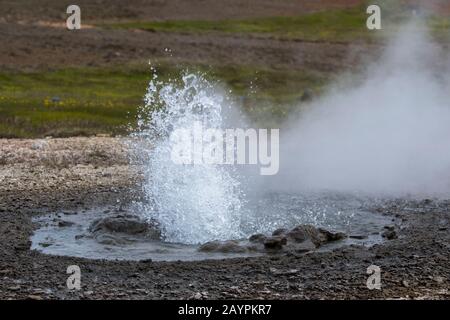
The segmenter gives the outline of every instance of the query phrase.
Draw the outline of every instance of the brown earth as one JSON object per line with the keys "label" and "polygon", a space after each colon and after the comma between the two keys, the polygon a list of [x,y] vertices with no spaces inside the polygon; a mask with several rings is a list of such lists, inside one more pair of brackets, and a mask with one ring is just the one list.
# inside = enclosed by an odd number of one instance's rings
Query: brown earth
{"label": "brown earth", "polygon": [[[9,45],[0,47],[1,67],[9,69],[42,69],[75,66],[105,66],[118,65],[131,62],[161,59],[179,62],[219,65],[250,65],[273,69],[279,68],[300,69],[305,68],[321,71],[341,70],[357,64],[362,54],[370,52],[370,48],[355,44],[288,41],[250,36],[216,35],[199,35],[172,33],[156,33],[141,31],[83,29],[75,33],[67,34],[67,30],[48,27],[38,27],[22,25],[2,24],[0,40]],[[166,52],[166,48],[170,48],[170,53]]]}
{"label": "brown earth", "polygon": [[339,70],[357,64],[359,57],[374,49],[355,44],[351,45],[343,43],[320,43],[297,41],[286,41],[253,35],[197,34],[154,32],[135,30],[104,30],[88,25],[109,20],[127,20],[140,21],[144,20],[193,19],[218,19],[294,15],[319,10],[348,7],[360,4],[361,0],[323,0],[319,1],[307,0],[287,1],[231,0],[224,2],[199,0],[153,1],[134,0],[125,2],[121,1],[79,1],[85,28],[72,32],[65,29],[65,12],[66,4],[55,0],[45,0],[36,5],[27,5],[30,1],[9,1],[0,3],[0,42],[7,45],[0,46],[0,69],[37,69],[44,70],[55,68],[81,66],[107,66],[161,59],[165,59],[174,63],[183,62],[208,65],[253,65],[270,69],[300,69],[305,68],[321,71]]}
{"label": "brown earth", "polygon": [[[157,0],[150,1],[138,0],[123,1],[119,0],[81,0],[76,3],[82,8],[83,29],[72,33],[65,29],[66,9],[68,4],[57,0],[47,0],[39,1],[39,5],[28,0],[0,1],[0,56],[0,69],[36,69],[45,70],[54,68],[84,66],[108,66],[162,59],[175,63],[182,62],[209,65],[251,65],[273,69],[283,69],[327,71],[343,70],[356,65],[366,56],[376,54],[378,48],[354,43],[289,41],[273,39],[256,35],[197,34],[152,32],[136,30],[106,30],[95,28],[90,24],[112,21],[152,21],[182,19],[187,20],[213,20],[276,16],[291,16],[314,11],[359,6],[364,0],[245,0],[214,1],[210,0],[173,0],[169,1]],[[441,14],[450,13],[450,5],[442,0],[424,1],[404,0],[408,3],[419,3],[423,6]]]}
{"label": "brown earth", "polygon": [[[210,20],[233,19],[257,17],[284,16],[289,16],[321,10],[346,8],[361,4],[363,0],[279,0],[275,1],[269,0],[227,0],[223,1],[205,0],[129,0],[125,2],[121,0],[80,0],[76,2],[82,9],[83,18],[89,23],[110,20],[189,20]],[[65,12],[67,7],[70,3],[57,0],[39,0],[39,5],[33,4],[28,0],[17,0],[15,1],[1,1],[0,6],[0,21],[36,23],[40,21],[56,22],[65,20],[67,16]]]}

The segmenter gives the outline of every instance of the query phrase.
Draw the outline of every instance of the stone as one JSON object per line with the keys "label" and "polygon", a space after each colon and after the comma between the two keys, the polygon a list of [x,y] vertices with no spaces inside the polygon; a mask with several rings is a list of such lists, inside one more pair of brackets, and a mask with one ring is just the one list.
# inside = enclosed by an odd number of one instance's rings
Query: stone
{"label": "stone", "polygon": [[344,233],[340,232],[334,233],[322,228],[318,228],[319,232],[325,237],[325,241],[328,242],[336,241],[341,240],[346,238],[348,236]]}
{"label": "stone", "polygon": [[130,234],[135,234],[142,233],[146,231],[148,227],[147,223],[139,220],[132,216],[124,215],[119,215],[119,216],[103,218],[98,220],[94,221],[90,227],[90,231],[94,232],[98,231],[102,229],[106,231],[112,232],[116,232]]}
{"label": "stone", "polygon": [[280,229],[276,229],[272,234],[272,236],[274,236],[285,235],[288,231],[287,229],[283,228],[278,228]]}
{"label": "stone", "polygon": [[151,239],[158,240],[162,237],[159,229],[153,224],[143,221],[136,217],[132,215],[116,215],[118,216],[109,217],[98,219],[93,222],[88,230],[96,236],[100,234],[113,234],[118,233],[122,234],[135,236],[136,235],[145,236]]}
{"label": "stone", "polygon": [[74,225],[74,223],[73,222],[61,220],[61,221],[58,222],[58,226],[61,227],[69,227]]}
{"label": "stone", "polygon": [[382,233],[382,237],[388,239],[388,240],[392,240],[397,238],[397,235],[395,231],[393,230],[388,230]]}
{"label": "stone", "polygon": [[291,230],[287,233],[287,237],[298,243],[302,242],[308,239],[310,239],[316,246],[320,246],[320,244],[324,241],[321,239],[321,235],[318,230],[314,226],[308,225],[299,225]]}
{"label": "stone", "polygon": [[232,253],[242,253],[247,251],[247,248],[239,243],[239,241],[234,240],[222,241],[214,240],[216,241],[211,241],[203,244],[200,246],[198,250],[202,252],[211,252]]}
{"label": "stone", "polygon": [[287,240],[286,237],[282,236],[273,236],[265,239],[264,243],[264,247],[267,249],[278,250],[282,249],[283,246],[287,244]]}
{"label": "stone", "polygon": [[123,238],[116,235],[110,234],[100,233],[102,234],[98,234],[95,236],[95,240],[99,243],[105,245],[123,245],[128,244],[131,242],[126,239]]}
{"label": "stone", "polygon": [[264,242],[267,237],[265,235],[261,234],[255,234],[249,237],[249,241],[253,243],[264,243]]}

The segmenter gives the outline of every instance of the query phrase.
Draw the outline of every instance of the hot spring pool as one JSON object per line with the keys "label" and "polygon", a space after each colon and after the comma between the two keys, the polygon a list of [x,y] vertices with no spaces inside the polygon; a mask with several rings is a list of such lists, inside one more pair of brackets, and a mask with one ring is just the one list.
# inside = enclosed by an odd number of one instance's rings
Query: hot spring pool
{"label": "hot spring pool", "polygon": [[[264,254],[260,252],[202,252],[198,250],[202,243],[189,243],[169,242],[164,240],[164,231],[160,230],[162,239],[157,239],[153,236],[129,233],[127,231],[105,236],[100,239],[92,234],[92,223],[99,219],[111,217],[139,217],[133,204],[125,209],[112,206],[81,211],[65,211],[40,216],[34,219],[37,227],[32,238],[32,248],[46,254],[81,257],[93,259],[126,260],[182,261],[256,256]],[[392,224],[391,218],[374,212],[374,208],[381,204],[379,200],[333,194],[298,195],[288,194],[270,194],[248,203],[237,227],[241,236],[237,240],[246,240],[251,234],[261,233],[269,235],[278,228],[292,228],[301,224],[308,224],[334,231],[346,232],[349,238],[325,245],[317,250],[330,250],[337,247],[352,244],[370,246],[382,241],[381,233],[385,225]],[[193,221],[185,221],[186,227],[197,222]],[[220,228],[221,221],[210,221]],[[236,239],[230,236],[218,240],[229,240]],[[217,240],[211,237],[208,241]]]}

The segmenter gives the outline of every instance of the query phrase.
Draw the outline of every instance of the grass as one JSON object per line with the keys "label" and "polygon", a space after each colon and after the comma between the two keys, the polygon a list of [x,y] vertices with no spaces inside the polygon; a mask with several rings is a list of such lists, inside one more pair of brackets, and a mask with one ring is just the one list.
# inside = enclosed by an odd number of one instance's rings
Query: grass
{"label": "grass", "polygon": [[0,73],[0,137],[22,137],[88,135],[102,133],[117,134],[125,132],[125,126],[133,117],[137,107],[140,103],[150,75],[144,71],[128,70],[108,70],[81,68],[42,72],[16,72]]}
{"label": "grass", "polygon": [[[146,66],[131,66],[114,69],[86,68],[77,68],[40,72],[0,72],[0,137],[25,138],[51,136],[58,137],[82,135],[107,134],[115,135],[126,134],[129,127],[134,125],[138,107],[142,104],[142,100],[152,74]],[[284,118],[290,111],[290,105],[300,100],[303,92],[307,89],[317,93],[326,81],[325,76],[309,71],[302,72],[267,70],[258,68],[234,66],[227,66],[214,68],[195,65],[187,65],[175,67],[171,64],[162,62],[157,69],[158,79],[177,78],[182,71],[187,69],[193,72],[201,72],[213,81],[217,81],[233,92],[229,95],[243,105],[248,114],[256,120],[265,121],[277,121]]]}
{"label": "grass", "polygon": [[277,17],[259,18],[243,20],[224,20],[216,21],[186,20],[151,22],[126,22],[103,25],[104,27],[128,29],[139,29],[151,31],[178,32],[194,33],[209,32],[242,33],[249,33],[268,34],[282,38],[292,39],[315,40],[324,40],[343,41],[367,36],[367,30],[365,27],[366,16],[365,11],[358,7],[345,10],[332,10],[291,17]]}
{"label": "grass", "polygon": [[275,125],[286,118],[294,108],[301,106],[303,97],[307,91],[316,95],[320,93],[329,80],[329,75],[308,70],[297,71],[283,70],[259,69],[248,67],[227,66],[218,69],[214,69],[206,72],[212,79],[218,79],[229,87],[232,91],[233,96],[238,98],[238,103],[241,104],[248,116],[262,126],[270,126]]}
{"label": "grass", "polygon": [[[385,0],[379,0],[374,3],[370,1],[365,5],[344,9],[338,9],[309,13],[296,16],[257,18],[241,20],[221,20],[217,21],[203,20],[146,21],[119,22],[98,25],[102,27],[121,29],[137,29],[158,32],[207,33],[228,33],[268,35],[272,37],[289,40],[320,41],[340,42],[361,41],[373,42],[386,39],[388,35],[397,30],[399,26],[411,17],[410,10],[400,5],[396,2]],[[373,4],[377,3],[381,6],[383,31],[368,31],[366,24],[368,16],[366,10],[368,3]],[[430,16],[427,20],[428,25],[435,35],[440,36],[447,34],[450,28],[450,18],[442,16]]]}

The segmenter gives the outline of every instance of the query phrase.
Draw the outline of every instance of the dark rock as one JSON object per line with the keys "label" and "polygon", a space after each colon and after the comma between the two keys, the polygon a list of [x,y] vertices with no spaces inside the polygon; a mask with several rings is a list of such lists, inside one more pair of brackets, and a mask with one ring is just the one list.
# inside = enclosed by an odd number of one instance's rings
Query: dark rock
{"label": "dark rock", "polygon": [[272,236],[276,236],[285,235],[288,231],[287,229],[283,228],[278,228],[280,229],[276,229],[272,234]]}
{"label": "dark rock", "polygon": [[222,241],[214,240],[216,241],[211,241],[204,244],[200,246],[198,250],[202,252],[212,252],[233,253],[242,253],[247,251],[247,248],[239,243],[239,241],[232,240],[226,241]]}
{"label": "dark rock", "polygon": [[382,237],[383,237],[389,240],[396,239],[397,237],[397,235],[395,231],[393,230],[389,230],[385,231],[382,235]]}
{"label": "dark rock", "polygon": [[249,237],[249,241],[253,243],[263,243],[266,238],[266,236],[262,234],[255,234]]}
{"label": "dark rock", "polygon": [[130,215],[117,215],[119,216],[108,217],[99,219],[94,221],[89,228],[89,231],[94,234],[107,233],[105,234],[120,233],[130,235],[145,235],[150,238],[156,240],[161,238],[160,230],[156,226],[149,223],[141,220],[134,216]]}
{"label": "dark rock", "polygon": [[319,232],[325,237],[325,241],[328,242],[341,240],[346,238],[348,236],[344,233],[339,232],[335,233],[331,232],[322,228],[319,228]]}
{"label": "dark rock", "polygon": [[299,225],[287,233],[287,237],[298,243],[305,241],[309,239],[317,246],[320,246],[323,241],[321,234],[314,226],[308,225]]}
{"label": "dark rock", "polygon": [[198,250],[204,252],[212,252],[217,251],[220,246],[221,242],[217,240],[213,241],[207,242],[201,245]]}
{"label": "dark rock", "polygon": [[106,245],[122,245],[131,243],[131,241],[127,240],[128,239],[116,235],[104,233],[100,233],[95,236],[95,240],[99,243]]}
{"label": "dark rock", "polygon": [[278,250],[282,249],[283,245],[287,245],[287,241],[286,237],[282,236],[273,236],[265,239],[264,243],[264,247],[267,249],[273,249]]}
{"label": "dark rock", "polygon": [[99,219],[93,222],[88,231],[95,232],[101,230],[111,232],[117,232],[129,234],[135,234],[142,233],[146,231],[148,227],[147,223],[139,220],[132,216],[120,216],[110,217]]}
{"label": "dark rock", "polygon": [[298,253],[302,253],[312,251],[324,244],[328,242],[335,241],[343,239],[347,237],[347,235],[343,233],[334,233],[324,229],[320,228],[318,229],[311,225],[300,225],[290,230],[286,235],[288,247],[285,249],[294,251]]}
{"label": "dark rock", "polygon": [[143,221],[132,215],[117,215],[117,216],[102,218],[95,220],[90,226],[88,230],[91,234],[85,236],[94,238],[99,243],[107,245],[120,245],[129,244],[142,239],[159,240],[161,236],[160,230],[153,224]]}
{"label": "dark rock", "polygon": [[74,225],[74,223],[69,221],[64,221],[62,220],[58,222],[58,226],[61,227],[69,227],[73,225]]}

